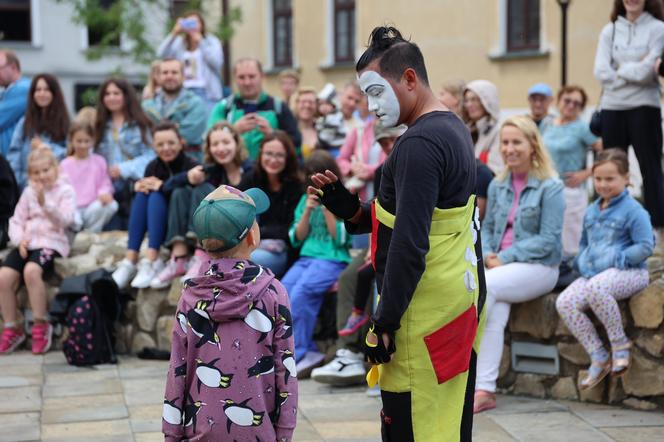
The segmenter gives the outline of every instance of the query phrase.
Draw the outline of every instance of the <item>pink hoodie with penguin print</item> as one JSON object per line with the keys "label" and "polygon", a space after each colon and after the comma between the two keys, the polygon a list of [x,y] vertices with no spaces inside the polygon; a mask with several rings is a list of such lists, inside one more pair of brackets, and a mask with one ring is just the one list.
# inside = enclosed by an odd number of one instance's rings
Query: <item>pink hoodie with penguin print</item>
{"label": "pink hoodie with penguin print", "polygon": [[163,411],[163,429],[166,441],[215,441],[219,440],[261,442],[290,441],[295,427],[297,407],[297,383],[289,299],[286,291],[270,270],[246,260],[225,258],[210,260],[201,270],[204,274],[186,281],[178,306],[173,331],[173,338]]}

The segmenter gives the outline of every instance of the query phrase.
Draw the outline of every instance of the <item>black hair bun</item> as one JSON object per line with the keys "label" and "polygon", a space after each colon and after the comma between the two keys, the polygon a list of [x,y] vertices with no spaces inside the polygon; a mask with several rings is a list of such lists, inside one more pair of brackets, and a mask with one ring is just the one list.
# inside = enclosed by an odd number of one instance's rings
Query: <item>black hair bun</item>
{"label": "black hair bun", "polygon": [[381,26],[373,29],[369,39],[369,48],[380,50],[386,49],[398,42],[403,42],[404,40],[400,32],[395,27],[389,26]]}

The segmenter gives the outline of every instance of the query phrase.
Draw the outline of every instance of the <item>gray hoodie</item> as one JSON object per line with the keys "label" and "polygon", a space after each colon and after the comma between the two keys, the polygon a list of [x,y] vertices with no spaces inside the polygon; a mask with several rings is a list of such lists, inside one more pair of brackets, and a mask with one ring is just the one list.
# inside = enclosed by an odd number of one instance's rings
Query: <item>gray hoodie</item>
{"label": "gray hoodie", "polygon": [[621,16],[613,23],[607,24],[600,33],[594,68],[594,75],[602,83],[603,93],[600,103],[601,109],[614,110],[627,110],[642,106],[660,107],[660,88],[658,79],[654,69],[655,60],[661,56],[664,45],[664,22],[657,19],[647,12],[643,12],[634,23]]}
{"label": "gray hoodie", "polygon": [[475,80],[468,83],[463,93],[469,90],[476,94],[479,98],[482,105],[489,114],[476,122],[479,136],[475,145],[475,155],[478,159],[483,152],[488,151],[488,158],[487,165],[495,174],[499,174],[504,168],[504,163],[500,151],[500,142],[499,138],[500,126],[500,113],[498,92],[496,86],[488,80]]}

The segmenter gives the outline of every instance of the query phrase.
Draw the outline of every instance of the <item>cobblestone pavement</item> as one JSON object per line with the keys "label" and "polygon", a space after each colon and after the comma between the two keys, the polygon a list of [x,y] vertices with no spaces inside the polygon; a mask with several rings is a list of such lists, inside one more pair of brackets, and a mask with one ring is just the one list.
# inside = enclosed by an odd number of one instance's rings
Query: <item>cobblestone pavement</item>
{"label": "cobblestone pavement", "polygon": [[[166,363],[125,357],[116,365],[104,365],[93,368],[78,368],[67,365],[61,352],[52,352],[44,356],[34,356],[24,351],[0,358],[0,441],[134,442],[163,441],[160,429]],[[664,429],[664,414],[626,410],[621,408],[561,401],[541,400],[507,396],[500,396],[498,409],[476,417],[474,440],[482,442],[543,441],[618,441],[625,442],[661,440]],[[379,399],[367,397],[363,387],[335,389],[308,380],[300,383],[300,415],[294,441],[376,442],[380,440],[378,419]]]}

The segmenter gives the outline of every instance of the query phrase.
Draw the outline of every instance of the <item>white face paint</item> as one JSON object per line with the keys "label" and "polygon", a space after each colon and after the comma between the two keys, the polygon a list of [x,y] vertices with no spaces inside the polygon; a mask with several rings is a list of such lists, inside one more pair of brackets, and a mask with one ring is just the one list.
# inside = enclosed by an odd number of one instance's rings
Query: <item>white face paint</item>
{"label": "white face paint", "polygon": [[358,80],[361,88],[368,98],[368,111],[375,112],[382,125],[386,127],[392,127],[398,124],[400,113],[400,106],[395,92],[388,81],[381,76],[376,71],[367,70],[360,75]]}

